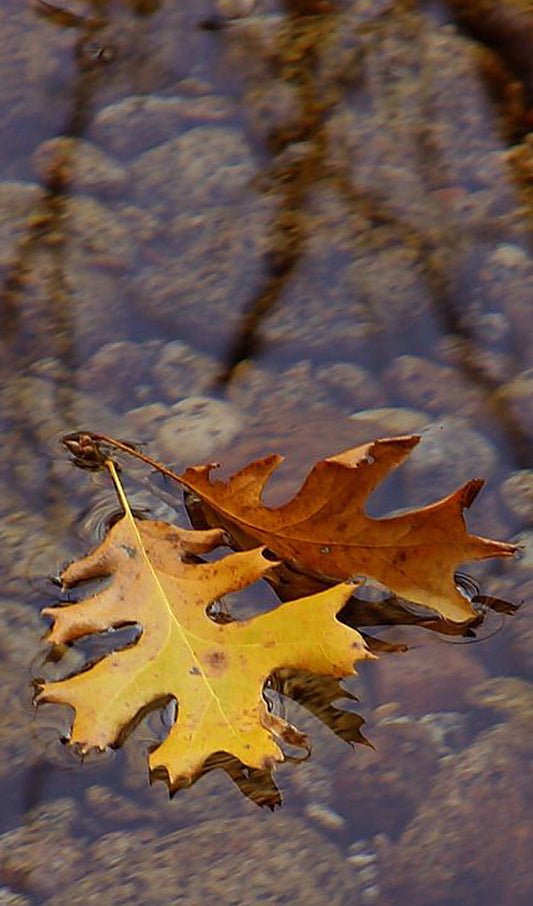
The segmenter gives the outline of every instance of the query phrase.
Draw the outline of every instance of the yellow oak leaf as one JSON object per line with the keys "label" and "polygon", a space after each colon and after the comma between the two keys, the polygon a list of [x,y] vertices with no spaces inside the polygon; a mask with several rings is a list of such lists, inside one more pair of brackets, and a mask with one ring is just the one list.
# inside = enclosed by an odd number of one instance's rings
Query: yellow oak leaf
{"label": "yellow oak leaf", "polygon": [[186,531],[161,522],[135,521],[112,463],[108,462],[125,514],[93,553],[69,566],[62,575],[63,586],[70,587],[91,578],[111,576],[111,583],[92,597],[77,603],[47,608],[42,612],[54,620],[48,639],[51,643],[68,643],[84,635],[133,623],[140,624],[141,636],[131,647],[109,654],[87,670],[62,680],[42,683],[36,700],[70,705],[75,712],[70,741],[83,751],[117,745],[128,726],[149,706],[173,698],[177,701],[177,717],[167,737],[149,756],[150,770],[166,774],[171,788],[192,782],[212,754],[225,751],[251,768],[264,769],[284,759],[275,737],[303,746],[307,738],[268,709],[262,693],[267,679],[278,668],[287,667],[340,678],[354,673],[354,661],[373,657],[360,634],[334,618],[352,594],[354,583],[343,583],[312,596],[287,603],[269,612],[243,622],[216,623],[205,610],[222,595],[239,590],[266,575],[273,565],[258,548],[230,555],[214,562],[195,562],[189,555],[209,551],[224,541],[222,530]]}
{"label": "yellow oak leaf", "polygon": [[[367,443],[321,461],[314,466],[297,495],[286,504],[272,508],[264,505],[261,498],[265,484],[283,458],[274,454],[249,464],[226,481],[210,481],[213,465],[195,466],[175,478],[200,498],[200,507],[206,524],[226,528],[239,549],[251,548],[259,543],[265,545],[282,561],[300,574],[300,579],[310,576],[330,583],[358,575],[379,581],[401,597],[434,609],[447,619],[460,622],[474,618],[475,612],[470,603],[457,589],[453,576],[458,565],[468,561],[498,556],[511,557],[517,550],[515,545],[490,540],[467,533],[463,511],[471,505],[483,484],[482,479],[473,479],[451,494],[430,505],[384,518],[372,518],[365,513],[366,500],[378,484],[404,460],[421,438],[417,436],[401,436]],[[297,574],[288,586],[298,587]]]}

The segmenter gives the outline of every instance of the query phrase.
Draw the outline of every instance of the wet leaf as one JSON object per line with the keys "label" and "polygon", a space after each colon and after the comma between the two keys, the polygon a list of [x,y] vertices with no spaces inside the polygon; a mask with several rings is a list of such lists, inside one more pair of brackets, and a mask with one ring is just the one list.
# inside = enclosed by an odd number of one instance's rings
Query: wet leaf
{"label": "wet leaf", "polygon": [[93,553],[67,567],[61,578],[66,588],[96,577],[111,576],[111,584],[90,598],[74,604],[47,608],[42,612],[55,621],[47,639],[58,646],[87,635],[134,623],[141,627],[141,637],[130,647],[110,654],[83,672],[60,681],[41,684],[36,700],[70,705],[75,712],[70,742],[83,751],[117,745],[129,726],[149,708],[173,698],[177,701],[177,718],[166,739],[149,754],[150,770],[166,775],[171,789],[192,782],[216,753],[225,752],[252,770],[265,771],[284,757],[274,737],[306,748],[307,738],[282,718],[268,711],[262,689],[271,673],[284,667],[337,677],[353,674],[355,660],[373,657],[359,633],[335,619],[353,591],[353,583],[343,583],[311,597],[293,601],[245,622],[215,623],[205,611],[221,595],[241,589],[266,575],[273,565],[260,548],[233,554],[215,562],[203,563],[193,556],[213,549],[224,541],[223,530],[187,531],[161,522],[135,521],[112,463],[108,462],[125,514]]}
{"label": "wet leaf", "polygon": [[390,517],[373,518],[364,513],[367,498],[381,481],[404,460],[419,440],[419,436],[405,436],[374,441],[321,461],[314,466],[297,495],[286,504],[273,508],[263,505],[261,496],[267,481],[282,460],[278,455],[271,455],[248,465],[225,482],[211,480],[212,464],[190,468],[176,478],[198,497],[206,525],[224,527],[231,535],[237,548],[246,549],[260,543],[266,545],[293,575],[284,576],[291,592],[299,582],[299,590],[310,591],[309,580],[329,583],[355,576],[365,576],[378,581],[405,599],[432,608],[448,620],[463,622],[477,616],[471,604],[455,585],[454,574],[459,563],[496,556],[509,557],[516,552],[516,546],[472,535],[467,532],[463,512],[473,502],[484,482],[477,478],[433,504]]}

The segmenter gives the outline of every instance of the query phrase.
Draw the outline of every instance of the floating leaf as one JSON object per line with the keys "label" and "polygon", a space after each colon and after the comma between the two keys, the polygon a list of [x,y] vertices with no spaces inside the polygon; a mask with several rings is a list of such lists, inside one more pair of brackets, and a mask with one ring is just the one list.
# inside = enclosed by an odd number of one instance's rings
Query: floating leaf
{"label": "floating leaf", "polygon": [[223,542],[223,530],[186,531],[162,522],[135,521],[112,463],[108,463],[126,515],[113,526],[103,543],[93,553],[67,567],[61,578],[66,588],[90,579],[111,575],[111,584],[90,598],[74,604],[47,608],[42,612],[55,621],[47,639],[57,645],[71,642],[85,635],[133,623],[141,626],[141,635],[131,647],[111,653],[85,671],[60,681],[41,684],[37,701],[69,704],[75,711],[70,742],[84,751],[116,745],[134,720],[149,707],[173,698],[177,701],[177,718],[166,739],[150,753],[150,770],[166,774],[171,788],[192,782],[215,753],[225,752],[253,770],[265,770],[284,757],[274,737],[306,747],[306,737],[282,718],[269,712],[262,691],[269,676],[282,667],[340,678],[354,672],[354,661],[373,657],[359,633],[335,619],[350,596],[355,585],[349,581],[307,598],[293,601],[245,622],[217,623],[206,614],[210,604],[226,593],[237,591],[266,575],[273,565],[259,548],[230,555],[214,562],[198,563],[190,555],[209,551]]}
{"label": "floating leaf", "polygon": [[295,575],[284,576],[290,590],[297,581],[306,586],[306,576],[328,583],[356,576],[365,576],[377,580],[401,597],[434,609],[447,619],[462,622],[476,616],[472,606],[456,587],[454,576],[458,564],[495,556],[508,557],[516,553],[516,546],[472,535],[467,532],[463,513],[472,503],[483,485],[482,479],[475,479],[433,504],[394,516],[375,518],[366,515],[365,504],[370,494],[385,477],[403,461],[420,440],[419,436],[405,436],[371,442],[318,462],[311,471],[297,495],[286,504],[272,508],[264,505],[261,499],[266,482],[283,459],[275,454],[251,463],[224,482],[211,480],[212,465],[191,467],[176,478],[199,498],[206,524],[227,529],[239,549],[247,549],[260,543],[266,545]]}

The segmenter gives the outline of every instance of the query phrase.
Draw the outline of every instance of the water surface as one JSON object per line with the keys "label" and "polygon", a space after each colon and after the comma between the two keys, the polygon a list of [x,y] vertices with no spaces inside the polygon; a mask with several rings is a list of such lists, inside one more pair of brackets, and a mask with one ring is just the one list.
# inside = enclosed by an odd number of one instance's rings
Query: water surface
{"label": "water surface", "polygon": [[[2,342],[0,548],[3,579],[0,613],[0,832],[0,898],[19,906],[86,903],[92,896],[113,904],[340,902],[445,906],[531,902],[531,677],[533,359],[531,350],[532,82],[524,3],[495,2],[483,20],[475,3],[259,2],[246,18],[230,20],[211,3],[94,2],[61,11],[4,0],[1,13],[0,245]],[[273,812],[258,808],[221,769],[169,800],[164,783],[148,784],[146,750],[167,731],[168,715],[151,714],[119,751],[80,761],[59,741],[69,728],[69,714],[57,707],[32,710],[30,679],[45,670],[40,609],[59,595],[50,577],[93,545],[116,504],[107,478],[74,469],[58,442],[61,434],[86,428],[146,443],[151,454],[173,466],[221,459],[227,472],[271,450],[288,456],[267,500],[287,498],[315,460],[382,435],[422,433],[420,448],[369,502],[372,515],[428,502],[481,474],[488,483],[467,518],[472,531],[525,545],[522,560],[466,566],[486,595],[523,604],[515,616],[489,608],[483,622],[466,634],[446,634],[371,616],[375,636],[411,648],[367,665],[344,687],[361,699],[341,706],[362,716],[373,750],[359,741],[354,750],[299,704],[274,700],[313,739],[313,758],[302,764],[285,764],[275,775],[285,805]],[[131,465],[125,479],[135,508],[187,525],[180,493]],[[245,595],[240,614],[272,606],[268,590]],[[71,649],[50,671],[76,668],[80,654]]]}

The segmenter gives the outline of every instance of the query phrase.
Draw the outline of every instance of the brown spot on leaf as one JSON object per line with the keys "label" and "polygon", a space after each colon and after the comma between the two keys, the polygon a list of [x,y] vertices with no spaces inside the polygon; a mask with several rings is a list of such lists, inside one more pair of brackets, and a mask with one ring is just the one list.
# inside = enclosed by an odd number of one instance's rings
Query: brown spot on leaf
{"label": "brown spot on leaf", "polygon": [[227,665],[227,658],[223,651],[211,651],[205,657],[205,661],[207,666],[212,674],[219,674],[223,673]]}

